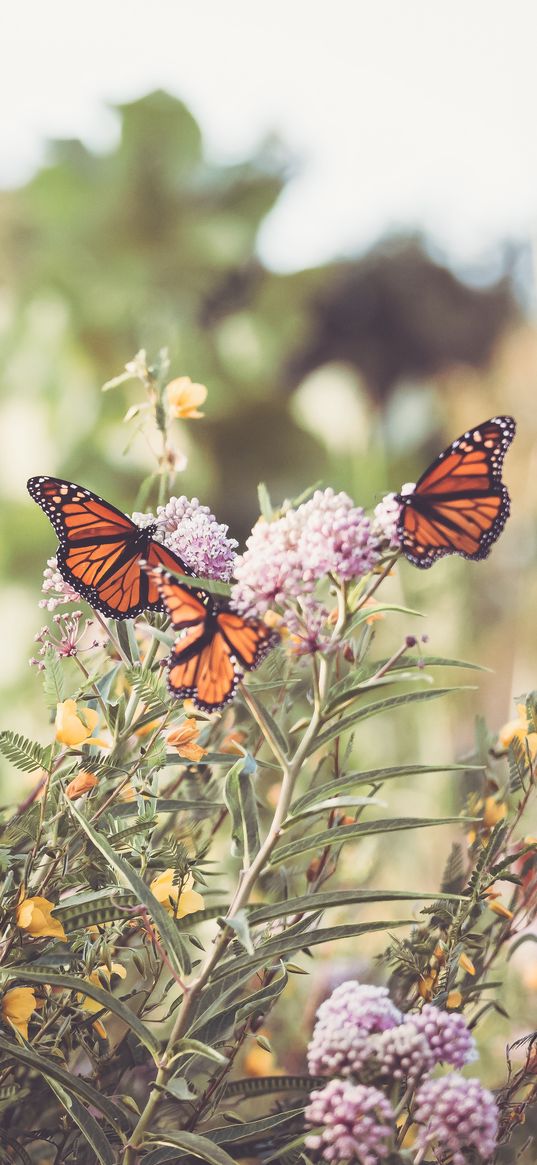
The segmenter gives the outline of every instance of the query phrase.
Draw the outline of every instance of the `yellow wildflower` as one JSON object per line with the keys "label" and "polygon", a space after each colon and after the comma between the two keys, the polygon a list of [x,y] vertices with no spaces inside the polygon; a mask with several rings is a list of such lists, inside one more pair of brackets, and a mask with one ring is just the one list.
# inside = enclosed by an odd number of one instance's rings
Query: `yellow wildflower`
{"label": "yellow wildflower", "polygon": [[54,908],[54,904],[45,898],[40,896],[24,898],[17,908],[16,913],[16,921],[19,928],[26,931],[33,937],[56,937],[66,940],[66,935],[64,929],[59,919],[53,918],[51,913]]}
{"label": "yellow wildflower", "polygon": [[14,1027],[28,1040],[28,1022],[37,1005],[34,989],[27,987],[15,987],[5,992],[1,1005],[1,1013],[4,1020],[9,1020]]}
{"label": "yellow wildflower", "polygon": [[531,758],[534,759],[537,755],[537,733],[529,731],[529,727],[526,706],[523,704],[517,704],[518,717],[506,723],[500,730],[498,736],[499,742],[506,750],[514,740],[517,739],[524,750],[528,749]]}
{"label": "yellow wildflower", "polygon": [[471,975],[476,975],[475,967],[471,959],[467,955],[463,953],[460,957],[459,962],[459,966],[466,972]]}
{"label": "yellow wildflower", "polygon": [[73,800],[81,796],[95,787],[98,783],[98,779],[93,773],[85,771],[81,771],[70,781],[65,790],[66,795],[69,799]]}
{"label": "yellow wildflower", "polygon": [[170,732],[167,737],[167,742],[171,747],[176,748],[180,756],[195,762],[200,761],[205,754],[207,750],[196,743],[199,733],[199,728],[197,722],[194,718],[187,718],[181,725]]}
{"label": "yellow wildflower", "polygon": [[502,903],[496,900],[490,900],[488,903],[490,909],[495,913],[501,917],[509,920],[513,918],[513,912]]}
{"label": "yellow wildflower", "polygon": [[151,881],[150,888],[151,892],[170,914],[180,918],[204,908],[204,901],[201,895],[192,889],[193,879],[190,873],[184,881],[182,888],[178,885],[173,885],[174,869],[168,868]]}
{"label": "yellow wildflower", "polygon": [[99,719],[98,713],[94,709],[84,708],[78,711],[76,702],[72,699],[68,699],[57,705],[55,725],[56,729],[56,738],[60,743],[73,747],[88,742],[94,744],[101,744],[102,742],[96,738],[90,739]]}
{"label": "yellow wildflower", "polygon": [[[111,965],[111,970],[104,964],[94,969],[87,978],[86,981],[91,983],[96,986],[103,988],[103,977],[109,987],[112,975],[116,975],[123,979],[126,977],[127,971],[123,965],[113,962]],[[85,1010],[92,1013],[102,1011],[103,1005],[89,996],[79,994],[77,997],[79,1006]]]}
{"label": "yellow wildflower", "polygon": [[483,823],[488,829],[492,829],[498,822],[506,817],[508,812],[506,804],[501,801],[497,801],[495,797],[491,796],[485,798],[484,804]]}
{"label": "yellow wildflower", "polygon": [[188,419],[199,418],[205,415],[197,408],[205,402],[207,395],[207,389],[204,385],[192,382],[190,377],[184,376],[173,380],[166,386],[166,392],[170,414],[176,419]]}
{"label": "yellow wildflower", "polygon": [[448,1010],[455,1009],[459,1008],[462,1004],[462,995],[460,991],[456,990],[451,990],[448,994],[446,1001],[446,1007]]}
{"label": "yellow wildflower", "polygon": [[229,753],[233,754],[244,755],[244,751],[243,747],[247,741],[246,733],[240,730],[236,730],[227,734],[223,739],[220,746],[221,753]]}

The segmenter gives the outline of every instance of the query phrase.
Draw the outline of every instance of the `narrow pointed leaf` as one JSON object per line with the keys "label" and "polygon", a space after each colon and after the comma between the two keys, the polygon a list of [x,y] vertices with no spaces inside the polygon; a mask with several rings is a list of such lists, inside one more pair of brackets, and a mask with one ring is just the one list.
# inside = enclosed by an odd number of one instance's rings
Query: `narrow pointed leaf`
{"label": "narrow pointed leaf", "polygon": [[259,847],[259,825],[256,800],[253,785],[253,780],[256,770],[256,765],[251,758],[241,757],[232,767],[226,777],[224,789],[224,799],[230,813],[232,833],[232,856],[242,858],[244,868],[248,868],[257,854]]}
{"label": "narrow pointed leaf", "polygon": [[34,1051],[12,1043],[0,1035],[0,1051],[28,1067],[37,1071],[43,1076],[55,1080],[67,1090],[72,1092],[84,1102],[94,1107],[104,1115],[117,1130],[126,1126],[127,1118],[125,1111],[86,1082],[82,1077],[73,1075],[56,1064],[51,1057],[45,1058]]}
{"label": "narrow pointed leaf", "polygon": [[334,829],[325,830],[320,833],[304,837],[295,841],[279,847],[274,851],[270,860],[272,865],[277,865],[315,850],[320,851],[327,845],[339,845],[365,836],[444,825],[467,823],[476,819],[449,816],[442,818],[413,818],[378,819],[367,822],[360,822],[350,825],[341,826]]}
{"label": "narrow pointed leaf", "polygon": [[50,1077],[45,1077],[50,1087],[68,1114],[78,1126],[90,1147],[93,1151],[101,1165],[115,1165],[116,1157],[109,1142],[96,1119],[90,1113],[87,1108],[83,1105],[61,1085]]}
{"label": "narrow pointed leaf", "polygon": [[30,966],[6,968],[0,971],[0,982],[7,981],[12,978],[21,979],[29,983],[33,982],[62,988],[67,991],[76,992],[82,996],[88,996],[123,1021],[138,1037],[140,1041],[150,1052],[153,1056],[158,1056],[160,1051],[160,1043],[132,1010],[109,991],[88,980],[68,975],[54,973],[46,970],[36,971]]}
{"label": "narrow pointed leaf", "polygon": [[[361,720],[368,719],[382,712],[412,703],[423,702],[458,692],[476,690],[473,686],[464,685],[444,688],[437,688],[408,692],[371,703],[355,710],[334,723],[313,741],[308,751],[308,755],[316,751],[337,736],[352,728]],[[331,715],[335,712],[336,708],[331,708]]]}
{"label": "narrow pointed leaf", "polygon": [[291,898],[283,902],[269,904],[253,909],[249,915],[250,926],[258,925],[273,919],[291,914],[297,914],[353,905],[368,904],[373,902],[462,900],[464,896],[456,894],[441,894],[434,890],[430,892],[409,891],[335,890]]}
{"label": "narrow pointed leaf", "polygon": [[340,779],[312,788],[293,803],[290,810],[291,814],[302,811],[303,808],[324,797],[333,797],[338,793],[343,792],[361,785],[369,785],[382,784],[387,781],[414,775],[436,775],[451,772],[465,773],[474,771],[483,772],[483,766],[479,765],[447,764],[440,765],[410,764],[361,771],[350,773]]}
{"label": "narrow pointed leaf", "polygon": [[158,1144],[165,1148],[151,1151],[144,1156],[144,1165],[161,1165],[165,1162],[178,1161],[177,1148],[211,1165],[236,1165],[232,1158],[222,1149],[211,1141],[208,1137],[183,1131],[158,1134]]}
{"label": "narrow pointed leaf", "polygon": [[[253,970],[260,965],[267,965],[309,947],[327,942],[356,937],[379,930],[392,929],[404,926],[414,925],[415,919],[404,920],[384,920],[354,925],[350,924],[314,930],[287,931],[270,939],[255,950],[253,955],[236,958],[232,961],[235,974],[249,968]],[[215,971],[214,978],[215,982],[230,973],[229,959]]]}
{"label": "narrow pointed leaf", "polygon": [[69,810],[97,849],[101,852],[117,875],[122,885],[132,890],[141,905],[145,906],[159,931],[161,941],[165,947],[172,965],[179,976],[190,973],[191,967],[190,955],[173,919],[151,892],[149,888],[124,857],[117,854],[106,838],[91,825],[73,803],[66,798]]}

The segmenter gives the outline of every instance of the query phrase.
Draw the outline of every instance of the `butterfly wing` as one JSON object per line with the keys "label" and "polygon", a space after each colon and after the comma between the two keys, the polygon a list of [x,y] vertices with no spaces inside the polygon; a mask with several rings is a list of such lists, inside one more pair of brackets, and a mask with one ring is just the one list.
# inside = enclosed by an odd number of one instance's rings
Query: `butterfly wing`
{"label": "butterfly wing", "polygon": [[152,540],[153,527],[141,529],[118,509],[84,487],[57,478],[35,477],[28,481],[28,492],[48,516],[58,536],[57,562],[60,573],[90,605],[108,617],[118,620],[135,617],[147,609],[162,609],[159,593],[139,566],[140,557],[145,557],[155,565],[160,562],[186,574],[188,570],[182,560]]}
{"label": "butterfly wing", "polygon": [[262,620],[255,618],[244,618],[229,610],[222,610],[217,615],[217,622],[220,629],[233,654],[241,666],[248,670],[255,669],[272,648],[276,646],[280,638],[277,632],[269,628]]}
{"label": "butterfly wing", "polygon": [[149,572],[156,584],[174,628],[181,633],[175,642],[168,666],[168,683],[171,691],[180,698],[192,698],[198,707],[210,712],[221,709],[233,696],[242,674],[240,668],[252,669],[258,665],[263,657],[278,641],[279,636],[258,619],[246,619],[215,603],[208,592],[183,585],[167,573],[160,571]]}
{"label": "butterfly wing", "polygon": [[411,493],[398,496],[401,507],[399,534],[404,555],[419,568],[428,568],[439,558],[452,552],[474,560],[484,559],[502,531],[510,511],[509,494],[501,478],[504,457],[513,439],[516,427],[512,417],[500,416],[487,421],[462,435],[447,448],[424,473]]}
{"label": "butterfly wing", "polygon": [[170,657],[168,673],[168,684],[171,691],[180,698],[192,698],[197,706],[205,711],[212,712],[222,709],[233,696],[241,676],[236,670],[229,647],[223,636],[216,627],[193,627],[185,636],[177,641]]}
{"label": "butterfly wing", "polygon": [[219,710],[232,698],[240,677],[231,658],[231,651],[217,624],[215,604],[208,592],[184,586],[170,574],[159,570],[148,572],[157,587],[173,626],[180,634],[175,643],[168,664],[168,685],[173,694],[180,698],[192,698],[198,707],[209,712]]}

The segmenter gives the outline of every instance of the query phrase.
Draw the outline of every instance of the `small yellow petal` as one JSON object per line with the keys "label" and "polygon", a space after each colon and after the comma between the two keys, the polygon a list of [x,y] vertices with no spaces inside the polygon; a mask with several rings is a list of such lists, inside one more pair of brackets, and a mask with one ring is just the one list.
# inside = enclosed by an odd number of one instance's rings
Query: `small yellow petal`
{"label": "small yellow petal", "polygon": [[174,417],[180,419],[189,419],[202,417],[203,413],[197,407],[205,402],[207,395],[207,389],[204,385],[192,382],[189,376],[175,378],[167,385],[166,392],[170,414]]}
{"label": "small yellow petal", "polygon": [[463,953],[460,957],[459,962],[459,966],[470,975],[476,975],[475,967],[471,959],[467,955]]}
{"label": "small yellow petal", "polygon": [[27,987],[15,987],[5,992],[1,1005],[1,1013],[3,1018],[10,1021],[21,1033],[28,1040],[28,1022],[37,1005],[34,989]]}
{"label": "small yellow petal", "polygon": [[459,1008],[462,1004],[463,997],[460,991],[456,990],[451,990],[448,994],[446,1001],[446,1007],[448,1010],[455,1009]]}
{"label": "small yellow petal", "polygon": [[55,905],[44,897],[34,896],[23,900],[16,910],[16,921],[19,928],[25,930],[33,937],[58,937],[66,940],[66,935],[64,929],[60,921],[52,916],[51,912]]}
{"label": "small yellow petal", "polygon": [[513,918],[513,912],[500,902],[495,900],[488,903],[490,909],[499,916],[509,920]]}
{"label": "small yellow petal", "polygon": [[98,783],[98,779],[93,773],[81,771],[77,776],[70,781],[65,790],[65,794],[69,799],[73,800],[81,796],[95,787]]}
{"label": "small yellow petal", "polygon": [[[72,698],[57,704],[55,724],[56,732],[56,740],[70,747],[75,747],[89,740],[99,720],[98,713],[92,708],[82,708],[79,712],[76,703]],[[91,743],[99,743],[94,739]]]}

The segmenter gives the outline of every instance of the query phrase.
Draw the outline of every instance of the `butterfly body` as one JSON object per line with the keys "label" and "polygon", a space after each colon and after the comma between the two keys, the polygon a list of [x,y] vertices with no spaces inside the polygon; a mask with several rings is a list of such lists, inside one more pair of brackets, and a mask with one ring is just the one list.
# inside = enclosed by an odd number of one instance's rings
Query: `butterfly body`
{"label": "butterfly body", "polygon": [[439,558],[452,552],[473,560],[484,559],[502,531],[510,511],[510,497],[501,477],[504,457],[513,439],[516,427],[513,418],[499,415],[468,431],[451,444],[424,473],[411,492],[404,492],[396,496],[401,508],[398,526],[398,532],[403,553],[415,566],[427,569]]}
{"label": "butterfly body", "polygon": [[162,610],[162,603],[156,585],[140,567],[140,559],[145,559],[153,568],[160,565],[184,574],[191,573],[185,563],[155,539],[156,523],[141,528],[118,509],[87,489],[69,481],[44,476],[31,478],[27,486],[29,493],[45,512],[57,533],[59,544],[56,557],[60,575],[95,609],[116,620],[136,617],[145,610]]}
{"label": "butterfly body", "polygon": [[211,712],[221,709],[232,699],[244,670],[253,670],[279,641],[279,636],[260,619],[243,617],[232,611],[226,601],[215,598],[204,590],[187,587],[171,575],[161,570],[149,572],[155,580],[174,629],[179,633],[168,661],[168,685],[171,692],[179,698],[192,698],[200,709]]}

